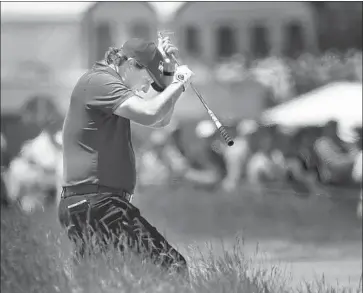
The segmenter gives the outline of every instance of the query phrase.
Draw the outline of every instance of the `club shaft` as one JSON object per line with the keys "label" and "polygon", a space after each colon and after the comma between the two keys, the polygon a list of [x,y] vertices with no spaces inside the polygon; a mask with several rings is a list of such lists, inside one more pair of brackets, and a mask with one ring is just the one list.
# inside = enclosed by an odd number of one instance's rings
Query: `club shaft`
{"label": "club shaft", "polygon": [[[196,94],[203,105],[206,109],[210,117],[216,126],[218,130],[226,142],[228,146],[233,146],[234,142],[229,135],[225,128],[214,113],[208,106],[206,102],[202,96],[192,83],[190,85],[195,94]],[[176,64],[180,67],[180,63],[173,54],[171,56]]]}
{"label": "club shaft", "polygon": [[[192,82],[190,85],[192,89],[201,101],[204,106],[207,110],[207,111],[211,111],[210,110],[204,99],[197,89],[195,87]],[[180,62],[178,61],[174,55],[171,55],[175,63],[179,66],[180,66]]]}

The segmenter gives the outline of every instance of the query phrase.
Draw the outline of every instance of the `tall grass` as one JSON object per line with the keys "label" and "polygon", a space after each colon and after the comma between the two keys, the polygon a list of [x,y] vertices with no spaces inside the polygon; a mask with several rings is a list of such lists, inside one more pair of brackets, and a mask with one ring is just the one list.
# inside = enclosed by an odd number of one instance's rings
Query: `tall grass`
{"label": "tall grass", "polygon": [[206,242],[205,247],[197,246],[189,246],[187,256],[189,268],[189,278],[184,278],[172,271],[167,272],[146,259],[131,252],[122,255],[114,251],[88,260],[77,266],[73,265],[71,256],[62,249],[62,237],[49,231],[16,210],[2,211],[1,224],[1,293],[51,293],[55,292],[70,293],[80,292],[91,293],[101,292],[114,293],[153,292],[206,292],[250,293],[254,292],[273,293],[298,292],[345,293],[355,293],[362,292],[361,286],[356,289],[345,288],[338,285],[332,286],[325,283],[324,278],[319,279],[312,283],[303,283],[297,288],[293,288],[291,284],[291,276],[281,267],[272,264],[269,269],[257,256],[260,252],[256,248],[256,255],[251,257],[245,255],[243,251],[244,242],[241,236],[236,237],[233,249],[223,249],[223,254],[215,254],[213,246]]}

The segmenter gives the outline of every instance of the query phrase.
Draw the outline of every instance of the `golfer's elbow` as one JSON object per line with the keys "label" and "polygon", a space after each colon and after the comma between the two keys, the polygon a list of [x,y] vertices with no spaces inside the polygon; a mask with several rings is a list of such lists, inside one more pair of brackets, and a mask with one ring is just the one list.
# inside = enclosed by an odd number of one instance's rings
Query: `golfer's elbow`
{"label": "golfer's elbow", "polygon": [[170,110],[162,107],[157,107],[151,106],[146,109],[145,110],[145,116],[146,116],[149,123],[148,125],[151,126],[158,127],[162,127],[167,126],[170,122],[171,118],[171,114],[169,118],[168,116],[170,115],[167,115],[166,110]]}
{"label": "golfer's elbow", "polygon": [[146,107],[143,112],[143,122],[142,124],[146,126],[151,126],[157,124],[161,119],[160,111],[157,109],[153,107]]}
{"label": "golfer's elbow", "polygon": [[167,97],[170,93],[169,94],[165,93],[159,95],[160,98],[161,96],[161,101],[158,99],[156,99],[148,101],[147,106],[145,109],[145,111],[150,119],[153,123],[151,124],[155,124],[159,122],[159,121],[163,121],[161,125],[165,126],[169,124],[176,100],[176,97],[171,96]]}

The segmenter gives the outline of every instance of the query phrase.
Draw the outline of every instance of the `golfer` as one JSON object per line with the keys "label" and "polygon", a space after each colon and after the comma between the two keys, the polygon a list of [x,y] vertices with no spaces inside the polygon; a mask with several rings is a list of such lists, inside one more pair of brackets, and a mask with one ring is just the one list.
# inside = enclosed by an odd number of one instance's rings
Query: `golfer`
{"label": "golfer", "polygon": [[[166,56],[177,53],[177,49],[167,37],[158,40],[158,45],[141,39],[130,39],[120,48],[110,48],[106,53],[103,61],[98,62],[79,79],[72,93],[69,107],[63,127],[63,177],[64,182],[58,211],[60,223],[67,230],[68,236],[75,244],[77,256],[81,258],[93,253],[96,246],[90,244],[90,236],[98,239],[97,248],[107,249],[109,244],[123,251],[124,245],[131,246],[139,252],[146,251],[152,259],[166,269],[176,268],[179,272],[187,272],[186,260],[164,238],[149,222],[140,215],[140,211],[131,202],[136,182],[135,157],[131,139],[130,120],[145,126],[162,127],[169,123],[175,104],[189,84],[193,73],[187,66],[177,66]],[[154,97],[144,99],[139,96],[140,92],[148,92],[151,86],[155,91]],[[128,240],[121,243],[119,239]]]}

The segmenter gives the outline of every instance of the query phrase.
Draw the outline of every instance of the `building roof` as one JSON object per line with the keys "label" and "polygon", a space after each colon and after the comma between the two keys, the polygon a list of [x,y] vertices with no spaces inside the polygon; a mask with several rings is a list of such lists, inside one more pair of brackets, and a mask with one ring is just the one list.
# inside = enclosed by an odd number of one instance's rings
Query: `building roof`
{"label": "building roof", "polygon": [[[187,1],[189,2],[185,2],[182,6],[178,7],[176,11],[174,13],[174,17],[178,17],[179,15],[183,14],[186,9],[191,5],[196,4],[201,2]],[[311,3],[309,2],[305,2],[308,4],[309,4],[309,5],[313,3],[312,1]],[[313,5],[310,6],[313,8],[315,8],[315,6]],[[204,3],[209,3],[207,2],[206,2]]]}
{"label": "building roof", "polygon": [[66,5],[61,2],[44,2],[40,3],[28,2],[3,2],[1,5],[1,22],[20,22],[35,21],[39,22],[44,21],[55,22],[60,21],[79,20],[82,13],[87,10],[87,8],[94,4],[91,2],[67,2]]}
{"label": "building roof", "polygon": [[158,15],[160,22],[164,23],[169,21],[177,14],[180,9],[186,5],[186,2],[150,2],[150,5],[154,7],[154,8],[158,14]]}
{"label": "building roof", "polygon": [[[92,13],[93,9],[94,10],[100,5],[104,4],[104,2],[94,2],[89,6],[88,7],[84,13]],[[156,11],[149,2],[141,1],[136,1],[132,3],[138,3],[146,6],[150,11],[151,12],[155,14],[157,13]],[[115,3],[121,4],[123,3],[118,1],[116,2],[115,0]]]}
{"label": "building roof", "polygon": [[[1,22],[22,22],[35,21],[40,22],[44,21],[48,22],[67,21],[79,21],[84,13],[89,13],[104,2],[67,2],[65,6],[63,2],[42,2],[40,7],[39,3],[29,2],[5,2],[1,4]],[[139,3],[146,6],[152,13],[157,14],[159,18],[165,18],[168,14],[173,14],[182,3],[178,2],[168,3],[148,2],[141,1],[132,3]],[[121,1],[116,3],[122,3]]]}

